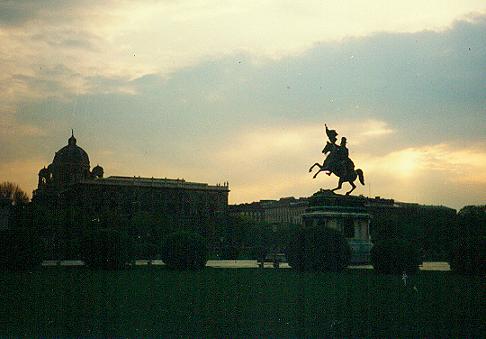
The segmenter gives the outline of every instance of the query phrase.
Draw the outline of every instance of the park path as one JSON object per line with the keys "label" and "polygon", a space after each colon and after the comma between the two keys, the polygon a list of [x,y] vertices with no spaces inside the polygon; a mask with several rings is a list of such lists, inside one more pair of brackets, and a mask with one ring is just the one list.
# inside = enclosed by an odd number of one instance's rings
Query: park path
{"label": "park path", "polygon": [[[210,260],[206,263],[208,267],[219,268],[258,268],[258,264],[256,260]],[[449,271],[450,269],[448,262],[424,262],[420,269],[426,271]],[[84,265],[84,262],[80,260],[65,260],[60,262],[53,260],[45,260],[42,265],[45,266],[80,266]],[[355,269],[372,269],[372,265],[353,265],[348,268]],[[148,265],[148,260],[136,260],[136,266],[144,266]],[[151,265],[163,265],[162,260],[153,260]],[[287,263],[281,263],[279,267],[285,269],[290,268]],[[265,263],[265,268],[273,268],[272,263]]]}

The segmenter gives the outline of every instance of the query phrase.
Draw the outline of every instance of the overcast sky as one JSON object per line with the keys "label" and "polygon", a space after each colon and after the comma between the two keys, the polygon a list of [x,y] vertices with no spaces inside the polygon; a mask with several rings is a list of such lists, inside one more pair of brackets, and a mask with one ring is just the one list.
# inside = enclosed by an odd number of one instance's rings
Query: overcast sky
{"label": "overcast sky", "polygon": [[325,143],[324,122],[347,139],[351,158],[365,173],[366,186],[359,186],[354,193],[392,198],[402,201],[455,207],[486,203],[486,6],[484,1],[291,1],[64,1],[15,1],[0,2],[0,181],[15,181],[29,193],[36,187],[38,170],[51,162],[55,152],[65,145],[73,127],[79,144],[89,153],[91,165],[102,164],[106,175],[119,175],[178,178],[213,184],[230,181],[230,203],[294,196],[310,196],[320,188],[334,188],[338,178],[321,174],[314,181],[308,169],[312,163],[323,161],[322,149]]}

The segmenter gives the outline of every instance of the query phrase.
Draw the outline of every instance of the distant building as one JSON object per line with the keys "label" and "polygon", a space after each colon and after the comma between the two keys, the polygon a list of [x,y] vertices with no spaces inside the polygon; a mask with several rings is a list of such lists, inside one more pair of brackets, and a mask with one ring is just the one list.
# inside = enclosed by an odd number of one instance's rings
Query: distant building
{"label": "distant building", "polygon": [[[257,202],[233,205],[229,205],[229,213],[236,215],[242,215],[258,222],[262,221],[272,223],[291,223],[298,224],[302,227],[309,226],[316,223],[341,230],[350,243],[355,253],[361,253],[353,258],[354,262],[366,261],[369,253],[370,242],[376,238],[401,237],[413,237],[418,240],[423,248],[425,255],[431,258],[444,258],[444,249],[446,248],[450,230],[456,219],[456,210],[442,206],[431,206],[412,203],[397,202],[393,199],[387,199],[379,197],[350,196],[346,197],[322,190],[308,198],[282,198],[278,200],[261,200]],[[406,232],[420,232],[414,235]]]}
{"label": "distant building", "polygon": [[278,200],[260,200],[259,202],[255,202],[244,204],[231,205],[229,211],[232,215],[239,215],[248,217],[254,221],[272,223],[281,223],[302,224],[302,215],[305,211],[308,205],[308,198],[302,198],[286,197]]}
{"label": "distant building", "polygon": [[[303,197],[299,198],[289,197],[285,197],[278,200],[261,200],[257,202],[246,203],[230,205],[229,210],[230,214],[246,216],[255,221],[274,222],[284,222],[304,225],[302,215],[306,210],[309,205],[310,197]],[[413,203],[398,202],[393,199],[382,198],[378,196],[372,198],[368,197],[362,196],[351,196],[351,198],[360,200],[364,206],[373,218],[379,218],[385,215],[399,215],[404,219],[415,217],[417,213],[411,213],[411,211],[420,211],[421,214],[435,214],[435,213],[451,215],[455,215],[456,211],[454,209],[443,206],[429,205],[424,205]]]}
{"label": "distant building", "polygon": [[229,213],[233,215],[237,215],[245,217],[257,222],[265,222],[265,211],[262,205],[261,201],[259,202],[245,203],[233,205],[229,205]]}

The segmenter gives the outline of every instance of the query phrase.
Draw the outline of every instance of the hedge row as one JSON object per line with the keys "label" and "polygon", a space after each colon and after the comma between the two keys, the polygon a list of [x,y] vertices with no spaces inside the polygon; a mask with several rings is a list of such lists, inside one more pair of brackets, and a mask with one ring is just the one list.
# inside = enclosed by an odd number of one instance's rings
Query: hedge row
{"label": "hedge row", "polygon": [[[86,233],[88,234],[81,240],[81,258],[88,267],[99,269],[123,269],[135,259],[133,242],[125,233],[111,229],[102,229]],[[33,269],[40,266],[43,257],[42,252],[42,244],[38,235],[27,229],[17,229],[0,231],[0,270],[9,270],[16,271]],[[205,239],[195,233],[187,232],[177,232],[168,236],[160,247],[161,257],[169,268],[180,269],[200,269],[206,265],[208,252]],[[158,250],[153,246],[146,251],[153,252]]]}
{"label": "hedge row", "polygon": [[[323,227],[315,227],[298,230],[287,247],[286,253],[289,264],[292,268],[302,271],[341,271],[349,265],[351,252],[348,242],[339,231]],[[126,234],[112,229],[101,229],[88,234],[82,242],[82,258],[89,267],[105,269],[121,269],[134,260],[133,243]],[[24,229],[2,230],[0,234],[0,269],[15,270],[30,270],[40,265],[42,260],[41,243],[38,236],[30,230]],[[167,267],[175,269],[202,269],[207,263],[208,251],[205,239],[193,232],[176,232],[167,237],[160,248],[161,257]],[[371,251],[371,262],[376,272],[389,274],[416,273],[422,261],[417,247],[405,241],[397,239],[390,239],[376,242]],[[458,241],[451,251],[449,262],[453,271],[462,274],[486,274],[486,238],[466,238]],[[157,251],[154,244],[147,252]]]}

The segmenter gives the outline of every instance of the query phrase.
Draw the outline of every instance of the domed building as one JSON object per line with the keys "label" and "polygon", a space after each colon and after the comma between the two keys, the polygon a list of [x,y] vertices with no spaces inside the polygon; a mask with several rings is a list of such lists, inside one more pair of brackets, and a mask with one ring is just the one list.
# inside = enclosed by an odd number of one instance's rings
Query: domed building
{"label": "domed building", "polygon": [[98,178],[102,177],[103,169],[99,165],[94,168],[94,173],[90,172],[90,164],[89,157],[86,151],[77,145],[77,141],[72,130],[72,135],[68,140],[68,144],[55,153],[52,163],[46,167],[45,166],[38,172],[38,188],[33,193],[33,200],[51,200],[70,185],[89,179]]}

